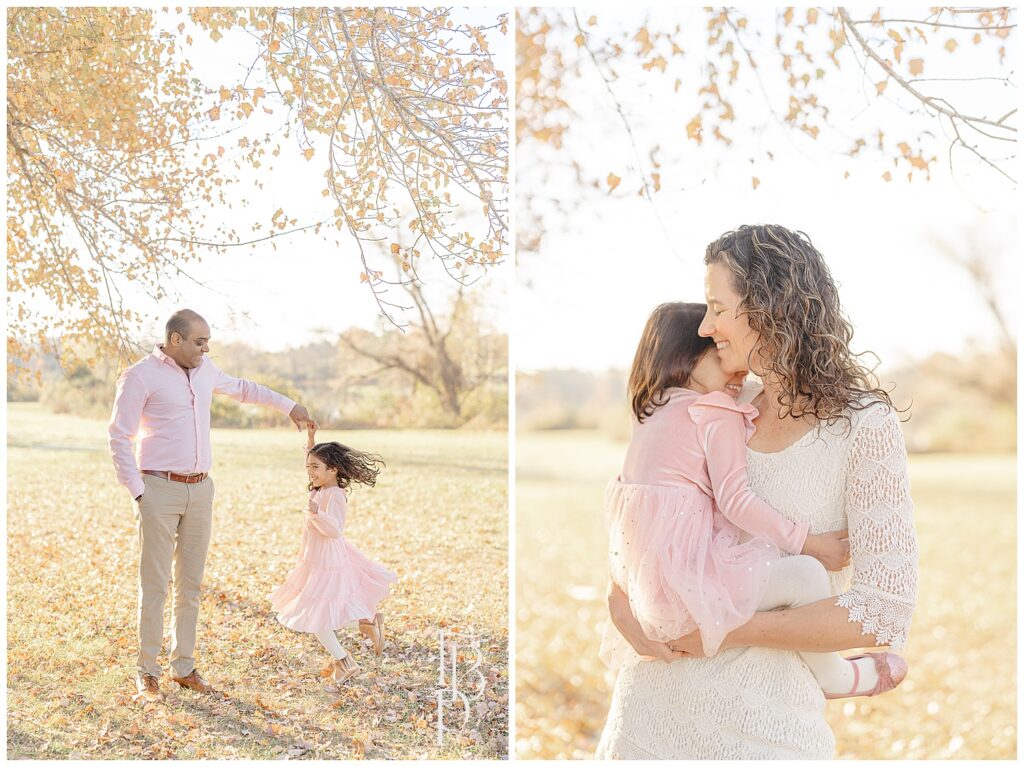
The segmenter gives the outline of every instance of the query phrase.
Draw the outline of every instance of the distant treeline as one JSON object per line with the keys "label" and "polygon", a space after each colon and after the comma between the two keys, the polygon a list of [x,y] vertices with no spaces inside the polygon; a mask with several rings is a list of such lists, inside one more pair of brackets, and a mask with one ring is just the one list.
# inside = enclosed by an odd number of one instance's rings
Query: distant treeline
{"label": "distant treeline", "polygon": [[[901,414],[908,450],[912,452],[1003,452],[1016,450],[1016,359],[997,354],[977,354],[967,357],[937,353],[911,365],[878,374],[883,387],[890,391],[895,405],[906,412]],[[551,370],[517,375],[516,424],[521,430],[596,429],[626,440],[631,427],[626,401],[627,370],[613,369],[600,373],[571,370]]]}
{"label": "distant treeline", "polygon": [[[429,347],[417,339],[415,332],[403,336],[396,331],[376,333],[351,329],[334,341],[323,341],[275,353],[259,350],[239,343],[217,343],[209,357],[225,372],[261,383],[307,406],[321,425],[334,428],[506,428],[508,395],[507,336],[498,333],[468,334],[451,347],[444,368],[445,381]],[[49,356],[33,363],[42,381],[27,382],[8,376],[8,401],[38,400],[52,411],[92,417],[109,417],[119,371],[116,361],[103,359],[65,371]],[[281,415],[262,407],[241,405],[227,397],[215,396],[212,409],[214,427],[262,427],[282,424]],[[360,354],[346,340],[356,339]]]}

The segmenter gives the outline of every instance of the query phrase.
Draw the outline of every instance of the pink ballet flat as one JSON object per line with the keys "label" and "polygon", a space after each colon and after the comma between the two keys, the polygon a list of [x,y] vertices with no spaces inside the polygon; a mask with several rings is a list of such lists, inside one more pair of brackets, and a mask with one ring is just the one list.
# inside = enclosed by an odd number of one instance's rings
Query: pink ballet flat
{"label": "pink ballet flat", "polygon": [[859,667],[853,663],[854,673],[854,683],[849,693],[824,693],[826,699],[836,699],[852,697],[870,697],[893,690],[905,679],[908,671],[908,665],[905,659],[898,654],[888,652],[866,653],[845,659],[851,662],[862,658],[869,657],[873,660],[878,677],[878,681],[871,691],[856,693],[859,682]]}

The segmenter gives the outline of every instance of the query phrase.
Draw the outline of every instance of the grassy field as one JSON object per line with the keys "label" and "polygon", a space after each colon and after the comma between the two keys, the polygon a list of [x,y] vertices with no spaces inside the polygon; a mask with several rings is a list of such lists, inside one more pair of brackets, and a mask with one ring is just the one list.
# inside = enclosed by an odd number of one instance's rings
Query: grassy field
{"label": "grassy field", "polygon": [[[301,436],[295,430],[213,431],[214,475],[217,483],[213,538],[207,564],[199,629],[198,668],[224,695],[201,696],[161,679],[168,702],[141,706],[134,702],[137,540],[129,495],[115,480],[103,422],[49,414],[35,405],[15,404],[8,411],[8,758],[224,758],[504,758],[508,751],[507,508],[507,440],[504,432],[378,431],[321,434],[383,455],[388,464],[376,488],[355,489],[346,534],[365,554],[398,572],[400,579],[383,606],[390,638],[380,661],[354,628],[340,633],[365,673],[337,691],[318,675],[327,655],[311,635],[294,633],[277,624],[265,596],[281,581],[297,555],[306,498]],[[487,683],[482,696],[471,701],[467,726],[435,741],[438,633],[443,628],[451,636],[478,636]],[[458,707],[444,711],[446,728],[463,718]],[[463,670],[476,658],[468,651]],[[169,640],[160,659],[165,669]]]}
{"label": "grassy field", "polygon": [[[921,554],[919,600],[907,653],[911,674],[898,690],[880,697],[830,702],[826,714],[837,738],[837,757],[853,759],[1013,759],[1016,755],[1016,585],[1015,460],[1013,456],[913,456],[910,468]],[[599,621],[604,620],[605,546],[601,509],[603,485],[620,467],[625,446],[593,432],[521,433],[517,438],[516,541],[517,554],[516,751],[519,758],[584,758],[593,755],[610,702],[611,682],[597,657]]]}

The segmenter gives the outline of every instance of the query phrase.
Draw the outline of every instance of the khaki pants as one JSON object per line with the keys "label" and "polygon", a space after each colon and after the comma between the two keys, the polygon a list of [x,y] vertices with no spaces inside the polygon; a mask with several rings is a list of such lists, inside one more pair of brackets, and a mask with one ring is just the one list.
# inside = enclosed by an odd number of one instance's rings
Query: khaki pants
{"label": "khaki pants", "polygon": [[174,599],[172,639],[170,662],[174,676],[183,677],[193,672],[201,586],[211,534],[214,484],[210,476],[198,483],[188,484],[144,474],[145,492],[135,508],[140,550],[138,614],[139,638],[138,673],[160,677],[161,671],[156,659],[162,647],[164,607],[173,566]]}

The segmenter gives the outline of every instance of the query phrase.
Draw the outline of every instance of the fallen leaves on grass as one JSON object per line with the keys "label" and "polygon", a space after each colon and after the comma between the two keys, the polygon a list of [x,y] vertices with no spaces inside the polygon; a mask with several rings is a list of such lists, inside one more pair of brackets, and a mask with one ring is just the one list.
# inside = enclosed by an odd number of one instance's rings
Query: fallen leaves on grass
{"label": "fallen leaves on grass", "polygon": [[[9,409],[8,498],[8,757],[13,758],[193,759],[502,758],[507,754],[508,710],[507,631],[507,441],[505,433],[417,432],[358,432],[351,440],[388,458],[388,468],[374,489],[358,489],[352,497],[346,534],[365,554],[400,573],[384,607],[388,637],[383,658],[374,658],[370,642],[353,629],[337,632],[365,671],[338,688],[320,675],[327,655],[312,636],[288,631],[271,614],[266,596],[294,563],[300,539],[304,480],[294,432],[216,430],[213,435],[217,494],[199,625],[197,668],[223,695],[198,695],[161,678],[165,703],[134,703],[137,540],[128,493],[114,482],[103,422],[49,414],[37,406],[15,405]],[[463,740],[452,736],[439,748],[435,741],[438,629],[442,626],[477,629],[495,707],[475,712]],[[169,593],[164,630],[171,630]]]}

